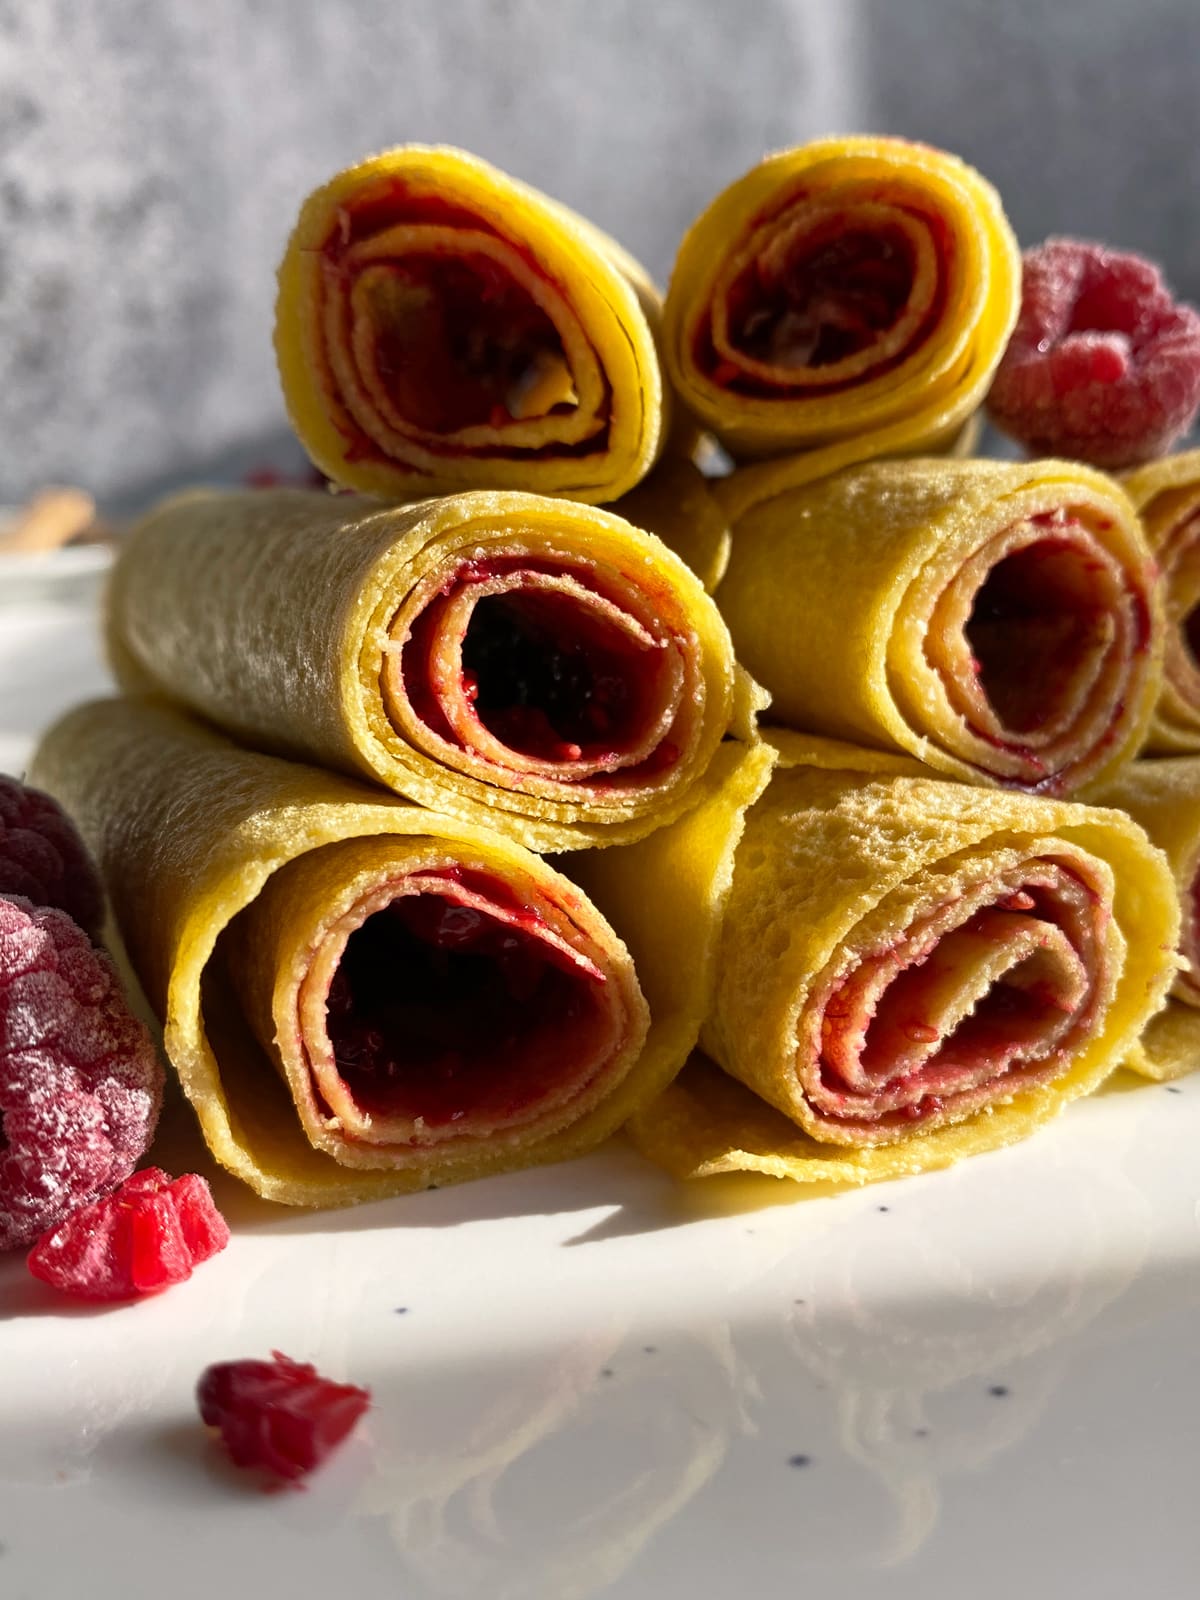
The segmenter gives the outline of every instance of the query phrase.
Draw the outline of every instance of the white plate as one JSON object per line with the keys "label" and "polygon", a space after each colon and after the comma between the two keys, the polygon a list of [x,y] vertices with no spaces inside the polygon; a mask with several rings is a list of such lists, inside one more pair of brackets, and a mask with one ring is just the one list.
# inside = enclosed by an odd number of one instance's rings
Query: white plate
{"label": "white plate", "polygon": [[[1194,1503],[1200,1452],[1200,1156],[1200,1079],[1170,1088],[1119,1086],[1073,1110],[1029,1144],[929,1177],[807,1201],[765,1178],[677,1188],[620,1144],[576,1164],[318,1216],[267,1207],[226,1180],[217,1189],[236,1231],[229,1250],[161,1300],[106,1311],[67,1310],[11,1260],[0,1263],[0,1587],[4,1600],[239,1600],[250,1595],[398,1600],[587,1600],[821,1593],[830,1600],[1182,1599],[1195,1593],[1200,1536]],[[223,1464],[198,1427],[191,1391],[207,1362],[274,1348],[373,1388],[375,1407],[356,1437],[304,1492],[264,1496]],[[10,762],[71,683],[75,699],[100,683],[90,628],[65,614],[26,622],[24,662],[0,661]]]}

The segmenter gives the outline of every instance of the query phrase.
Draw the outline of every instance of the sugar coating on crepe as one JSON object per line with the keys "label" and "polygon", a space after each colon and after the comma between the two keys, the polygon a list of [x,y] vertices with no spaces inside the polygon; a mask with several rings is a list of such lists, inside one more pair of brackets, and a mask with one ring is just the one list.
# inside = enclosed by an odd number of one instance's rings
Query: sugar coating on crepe
{"label": "sugar coating on crepe", "polygon": [[594,502],[616,499],[645,475],[661,450],[667,424],[655,337],[660,299],[643,269],[614,242],[570,210],[463,151],[412,145],[389,150],[338,174],[306,199],[280,268],[274,344],[292,425],[317,465],[335,482],[394,500],[472,487],[517,487]]}
{"label": "sugar coating on crepe", "polygon": [[698,578],[661,542],[608,511],[514,491],[470,493],[389,509],[365,499],[286,491],[198,492],[166,502],[135,528],[117,565],[109,605],[110,650],[123,685],[170,695],[250,744],[374,779],[435,810],[510,830],[530,848],[553,851],[622,842],[664,824],[702,796],[709,764],[734,715],[735,666],[729,633]]}
{"label": "sugar coating on crepe", "polygon": [[868,464],[764,501],[739,522],[718,600],[743,664],[772,696],[769,719],[854,743],[907,753],[952,777],[1054,795],[1074,794],[1113,773],[1137,750],[1148,728],[1161,681],[1164,628],[1156,571],[1132,506],[1116,482],[1074,463],[914,460]]}
{"label": "sugar coating on crepe", "polygon": [[822,140],[770,156],[718,196],[686,234],[675,263],[664,312],[664,351],[668,373],[688,408],[742,461],[765,457],[787,458],[733,473],[716,491],[735,518],[765,492],[809,481],[871,457],[946,449],[981,403],[1017,314],[1020,274],[1018,248],[994,189],[957,157],[906,140],[859,137]]}
{"label": "sugar coating on crepe", "polygon": [[1174,973],[1178,910],[1167,864],[1134,822],[1120,813],[878,772],[839,771],[832,767],[783,770],[746,820],[722,940],[717,991],[701,1044],[720,1067],[697,1061],[632,1123],[635,1140],[652,1158],[680,1175],[755,1169],[804,1181],[864,1182],[934,1168],[1026,1136],[1119,1065],[1163,1000]]}
{"label": "sugar coating on crepe", "polygon": [[1112,470],[1132,467],[1162,454],[1190,429],[1200,406],[1200,312],[1175,302],[1157,267],[1144,258],[1088,241],[1055,237],[1024,253],[1021,312],[988,396],[987,409],[994,423],[1034,454],[1060,455]]}
{"label": "sugar coating on crepe", "polygon": [[[343,1204],[566,1157],[591,1147],[670,1081],[696,1040],[711,981],[716,935],[742,811],[762,789],[773,758],[765,746],[726,745],[717,758],[719,780],[711,796],[670,827],[626,850],[598,854],[598,882],[624,917],[648,976],[649,1017],[627,948],[578,885],[498,833],[383,796],[333,775],[245,751],[167,708],[127,699],[93,704],[69,715],[46,737],[34,763],[41,784],[73,806],[110,886],[117,922],[152,1005],[163,1019],[166,1048],[214,1155],[261,1194],[293,1205]],[[420,981],[380,985],[380,970],[416,959]],[[485,1043],[500,1071],[489,1074],[480,1063]]]}
{"label": "sugar coating on crepe", "polygon": [[1147,538],[1161,573],[1166,619],[1164,681],[1146,746],[1154,754],[1182,754],[1200,752],[1200,450],[1191,450],[1154,461],[1125,477],[1124,485],[1140,515]]}

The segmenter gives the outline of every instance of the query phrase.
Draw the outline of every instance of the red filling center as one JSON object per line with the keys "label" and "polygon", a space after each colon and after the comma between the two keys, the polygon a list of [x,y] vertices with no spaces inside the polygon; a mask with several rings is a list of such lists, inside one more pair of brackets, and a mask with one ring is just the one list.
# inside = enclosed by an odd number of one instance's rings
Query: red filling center
{"label": "red filling center", "polygon": [[[641,648],[619,627],[576,596],[531,588],[484,597],[474,606],[461,647],[464,690],[483,726],[511,750],[535,759],[554,761],[597,761],[635,745],[664,702],[664,676],[671,668],[667,650]],[[431,678],[430,655],[440,629],[444,607],[466,581],[484,581],[514,567],[534,574],[538,569],[518,557],[510,562],[487,563],[460,575],[447,594],[434,599],[417,618],[401,658],[405,690],[416,713],[435,733],[452,740],[453,734],[437,703],[438,686]]]}
{"label": "red filling center", "polygon": [[[994,1058],[1003,1059],[1035,1042],[1047,1026],[1061,1019],[1062,1009],[1059,994],[1050,984],[1023,982],[1023,969],[1028,963],[1021,963],[988,990],[942,1042],[922,1069],[922,1076],[934,1081],[943,1063],[969,1064]],[[958,943],[965,943],[995,919],[996,908],[988,907],[964,924],[962,930],[946,934],[927,961],[900,972],[887,987],[868,1026],[861,1060],[867,1072],[885,1072],[904,1042],[927,1037],[930,1031],[920,1020],[925,1013],[925,996],[955,967]],[[1045,897],[1026,895],[1034,915],[1046,914]]]}
{"label": "red filling center", "polygon": [[[371,1114],[424,1119],[430,1126],[443,1126],[471,1114],[498,1117],[514,1116],[560,1086],[573,1061],[586,1058],[604,1028],[604,985],[540,936],[546,925],[536,912],[523,910],[517,925],[435,893],[401,895],[350,935],[327,998],[327,1031],[340,1075],[359,1106]],[[509,910],[513,904],[506,886],[481,874],[460,871],[445,874]]]}
{"label": "red filling center", "polygon": [[977,665],[980,685],[1000,721],[1014,732],[1028,732],[1041,726],[1062,704],[1096,644],[1107,613],[1101,573],[1085,554],[1068,541],[1044,539],[1004,557],[991,571],[977,593],[965,633]]}
{"label": "red filling center", "polygon": [[563,387],[551,391],[551,405],[539,408],[536,388],[548,370],[566,373],[561,341],[551,319],[495,261],[481,254],[413,255],[375,268],[371,293],[375,368],[395,408],[416,428],[444,434],[479,424],[500,425],[550,409],[569,410],[574,401],[556,399]]}
{"label": "red filling center", "polygon": [[732,344],[756,361],[787,368],[818,368],[840,362],[873,345],[898,319],[910,299],[915,271],[908,242],[900,229],[856,230],[832,221],[806,236],[778,273],[757,260],[740,275],[729,295],[729,325]]}

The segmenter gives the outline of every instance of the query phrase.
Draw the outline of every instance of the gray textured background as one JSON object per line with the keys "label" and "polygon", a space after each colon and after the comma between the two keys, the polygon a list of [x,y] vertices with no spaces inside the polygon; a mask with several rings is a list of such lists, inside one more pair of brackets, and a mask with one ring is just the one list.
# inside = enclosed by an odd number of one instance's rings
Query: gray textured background
{"label": "gray textured background", "polygon": [[450,141],[473,149],[595,217],[665,278],[680,232],[714,192],[770,148],[830,131],[895,131],[952,147],[996,180],[1024,243],[1058,230],[1094,235],[1159,255],[1178,288],[1200,298],[1200,0],[752,0],[0,0],[0,499],[16,498],[45,479],[79,481],[111,496],[202,464],[240,442],[252,453],[283,424],[269,344],[273,269],[300,198],[336,168],[391,142]]}

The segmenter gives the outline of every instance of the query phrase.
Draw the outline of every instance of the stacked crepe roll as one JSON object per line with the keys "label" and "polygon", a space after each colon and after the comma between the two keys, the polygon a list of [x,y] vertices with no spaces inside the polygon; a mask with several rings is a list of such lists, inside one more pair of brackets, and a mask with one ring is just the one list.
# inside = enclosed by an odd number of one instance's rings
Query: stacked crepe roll
{"label": "stacked crepe roll", "polygon": [[1126,813],[939,781],[912,762],[801,735],[779,735],[783,768],[746,822],[722,935],[717,982],[701,1042],[710,1059],[693,1062],[661,1098],[636,1113],[631,1130],[644,1152],[681,1177],[748,1170],[809,1182],[861,1183],[936,1168],[1025,1137],[1074,1099],[1095,1089],[1135,1046],[1174,976],[1180,912],[1164,858]]}
{"label": "stacked crepe roll", "polygon": [[[162,505],[133,532],[116,568],[107,617],[110,654],[126,698],[75,712],[47,737],[33,774],[77,815],[107,874],[119,926],[210,1147],[265,1196],[298,1204],[336,1204],[564,1157],[628,1124],[648,1155],[682,1175],[745,1169],[852,1183],[934,1167],[1026,1135],[1136,1052],[1179,969],[1180,901],[1167,859],[1127,813],[1077,804],[1117,782],[1146,737],[1160,691],[1165,627],[1153,560],[1129,496],[1111,480],[1066,461],[1011,465],[954,459],[1004,347],[1019,301],[1019,257],[994,191],[961,161],[902,141],[850,138],[771,158],[716,200],[684,241],[664,311],[643,269],[581,218],[459,151],[404,148],[343,172],[306,201],[280,270],[275,343],[288,412],[316,464],[348,494],[198,491]],[[740,462],[714,487],[691,460],[700,423]],[[758,679],[774,697],[769,743],[757,734]]]}
{"label": "stacked crepe roll", "polygon": [[1140,514],[1147,537],[1162,574],[1167,622],[1164,684],[1147,744],[1148,751],[1156,755],[1200,753],[1200,449],[1158,460],[1130,474],[1124,484]]}

